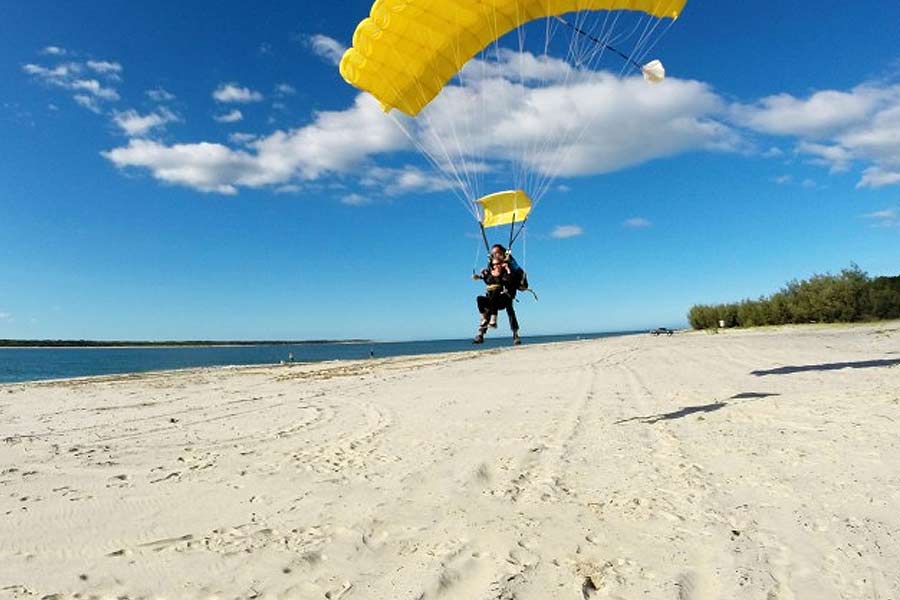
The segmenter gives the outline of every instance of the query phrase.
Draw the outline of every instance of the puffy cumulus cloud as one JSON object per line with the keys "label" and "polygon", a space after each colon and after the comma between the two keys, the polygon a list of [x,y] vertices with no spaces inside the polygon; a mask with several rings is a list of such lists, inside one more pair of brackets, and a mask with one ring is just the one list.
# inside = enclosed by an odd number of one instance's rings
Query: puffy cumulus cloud
{"label": "puffy cumulus cloud", "polygon": [[41,54],[45,55],[54,56],[63,56],[67,54],[67,51],[63,48],[58,46],[54,46],[50,45],[52,46],[47,46],[41,50]]}
{"label": "puffy cumulus cloud", "polygon": [[158,142],[144,139],[132,139],[127,146],[103,152],[103,156],[119,167],[143,167],[151,170],[155,178],[168,183],[183,185],[205,192],[215,192],[229,195],[237,193],[237,186],[246,179],[257,175],[258,167],[254,157],[248,153],[233,150],[223,145],[210,143],[178,144],[167,146]]}
{"label": "puffy cumulus cloud", "polygon": [[868,117],[872,110],[883,98],[883,91],[872,87],[861,86],[849,92],[830,90],[817,92],[806,98],[797,98],[788,94],[780,94],[767,97],[754,104],[747,105],[739,104],[732,107],[732,114],[736,122],[760,132],[779,135],[788,135],[821,138],[852,125],[862,122]]}
{"label": "puffy cumulus cloud", "polygon": [[132,109],[120,112],[116,111],[113,115],[113,121],[120,129],[124,133],[130,137],[141,136],[145,135],[152,130],[163,127],[169,123],[178,121],[178,116],[165,108],[161,108],[156,111],[143,115]]}
{"label": "puffy cumulus cloud", "polygon": [[328,36],[320,34],[315,34],[308,37],[306,41],[313,53],[330,63],[338,65],[347,49],[347,47],[336,40]]}
{"label": "puffy cumulus cloud", "polygon": [[624,222],[624,226],[628,228],[635,229],[643,229],[648,228],[652,226],[652,222],[645,218],[641,217],[633,217],[628,219]]}
{"label": "puffy cumulus cloud", "polygon": [[[200,161],[187,171],[173,170],[165,147],[117,149],[105,154],[118,165],[146,168],[159,179],[208,191],[232,193],[242,187],[283,186],[296,181],[313,181],[329,175],[349,174],[361,163],[367,168],[355,174],[367,188],[385,195],[450,190],[466,197],[475,197],[487,178],[498,179],[511,171],[510,161],[524,166],[548,187],[553,176],[593,175],[632,166],[657,158],[695,150],[736,150],[742,145],[740,135],[719,120],[725,109],[723,102],[706,84],[674,79],[653,87],[638,77],[622,79],[608,73],[577,72],[543,57],[525,56],[527,71],[548,84],[532,86],[522,82],[511,66],[515,57],[502,53],[490,78],[471,77],[462,85],[449,85],[417,120],[394,114],[402,129],[384,115],[376,99],[361,93],[348,110],[317,113],[310,125],[255,138],[234,138],[230,141],[241,149],[218,145],[179,144],[179,159]],[[387,168],[373,164],[379,156],[413,149],[402,130],[427,152],[443,172],[409,167]],[[248,96],[236,84],[220,87],[222,100]],[[192,154],[189,148],[205,149]]]}
{"label": "puffy cumulus cloud", "polygon": [[699,82],[670,79],[661,85],[650,86],[640,77],[622,79],[606,73],[581,73],[571,82],[534,88],[505,78],[479,80],[464,86],[450,86],[415,120],[403,119],[404,125],[439,162],[449,156],[456,167],[468,161],[512,161],[521,163],[537,173],[548,176],[571,176],[600,174],[639,164],[653,159],[693,150],[736,150],[742,145],[740,136],[717,118],[724,110],[724,103],[709,87]]}
{"label": "puffy cumulus cloud", "polygon": [[559,225],[554,228],[550,235],[555,239],[567,239],[577,237],[583,235],[584,231],[582,227],[577,225]]}
{"label": "puffy cumulus cloud", "polygon": [[224,114],[213,116],[214,120],[221,123],[235,123],[240,121],[243,119],[243,115],[241,111],[237,109],[236,109]]}
{"label": "puffy cumulus cloud", "polygon": [[347,173],[370,156],[403,148],[405,141],[398,129],[383,115],[376,101],[366,95],[359,95],[352,108],[345,111],[317,113],[310,125],[289,131],[278,131],[266,137],[244,141],[244,150],[237,150],[224,145],[206,142],[168,145],[146,140],[131,140],[127,146],[113,149],[102,154],[119,168],[147,169],[159,181],[190,187],[201,191],[234,194],[239,188],[287,185],[296,180],[313,181],[329,174]]}
{"label": "puffy cumulus cloud", "polygon": [[754,105],[739,105],[732,108],[731,115],[737,125],[766,134],[795,137],[797,152],[809,158],[809,162],[823,166],[834,172],[846,172],[856,163],[862,163],[863,173],[857,187],[881,187],[900,183],[900,84],[865,83],[846,91],[832,90],[820,91],[803,98],[782,94],[765,98]]}
{"label": "puffy cumulus cloud", "polygon": [[212,93],[213,98],[218,102],[223,103],[248,103],[259,102],[264,99],[263,95],[259,92],[232,82],[220,84],[218,88]]}

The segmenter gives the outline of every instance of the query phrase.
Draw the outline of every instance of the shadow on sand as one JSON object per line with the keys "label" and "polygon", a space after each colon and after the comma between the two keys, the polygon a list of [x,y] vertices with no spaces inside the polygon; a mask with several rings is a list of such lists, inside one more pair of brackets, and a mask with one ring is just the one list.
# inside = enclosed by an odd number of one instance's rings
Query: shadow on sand
{"label": "shadow on sand", "polygon": [[727,400],[704,405],[684,407],[676,411],[654,415],[639,417],[633,417],[616,421],[615,424],[621,424],[634,421],[638,421],[647,424],[653,424],[662,421],[673,420],[683,418],[694,414],[715,412],[729,405],[731,400],[739,400],[758,399],[780,395],[776,393],[754,392],[745,392],[734,395]]}
{"label": "shadow on sand", "polygon": [[862,369],[867,368],[890,367],[900,364],[900,359],[879,359],[853,362],[826,363],[813,365],[787,366],[766,370],[756,370],[750,373],[755,376],[780,375],[814,371],[828,371],[846,369]]}

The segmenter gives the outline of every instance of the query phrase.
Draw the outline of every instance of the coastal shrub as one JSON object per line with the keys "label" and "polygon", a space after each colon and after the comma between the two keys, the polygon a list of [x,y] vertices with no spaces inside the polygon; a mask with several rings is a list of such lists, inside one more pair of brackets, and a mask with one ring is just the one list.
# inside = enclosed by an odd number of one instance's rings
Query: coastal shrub
{"label": "coastal shrub", "polygon": [[746,299],[741,302],[715,305],[695,305],[689,310],[688,319],[693,329],[714,329],[723,325],[727,328],[819,322],[831,323],[889,319],[900,318],[900,276],[871,278],[855,264],[836,275],[829,274],[815,275],[806,280],[791,280],[779,291],[767,297],[762,297],[757,300]]}

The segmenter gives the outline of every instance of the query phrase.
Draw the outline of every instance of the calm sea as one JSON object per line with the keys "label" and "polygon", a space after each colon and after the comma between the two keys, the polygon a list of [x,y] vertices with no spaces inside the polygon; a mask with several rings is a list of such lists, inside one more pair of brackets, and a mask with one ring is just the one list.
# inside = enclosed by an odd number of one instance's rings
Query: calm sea
{"label": "calm sea", "polygon": [[[83,348],[0,348],[0,383],[9,383],[53,379],[215,366],[274,364],[288,360],[290,353],[296,362],[316,362],[332,360],[345,360],[433,354],[510,346],[510,338],[488,338],[483,346],[473,346],[470,340],[444,340],[386,343],[360,343],[198,347]],[[534,344],[620,336],[633,332],[524,337],[523,344]]]}

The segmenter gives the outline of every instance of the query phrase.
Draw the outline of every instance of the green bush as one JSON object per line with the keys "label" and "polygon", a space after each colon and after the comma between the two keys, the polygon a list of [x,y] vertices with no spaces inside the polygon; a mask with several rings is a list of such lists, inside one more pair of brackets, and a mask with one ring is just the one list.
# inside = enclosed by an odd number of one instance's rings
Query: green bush
{"label": "green bush", "polygon": [[718,328],[723,321],[725,328],[822,322],[851,322],[900,318],[900,276],[871,278],[855,264],[837,274],[816,275],[804,281],[795,280],[788,282],[782,290],[768,297],[720,305],[695,305],[689,310],[688,319],[691,327],[698,330]]}

